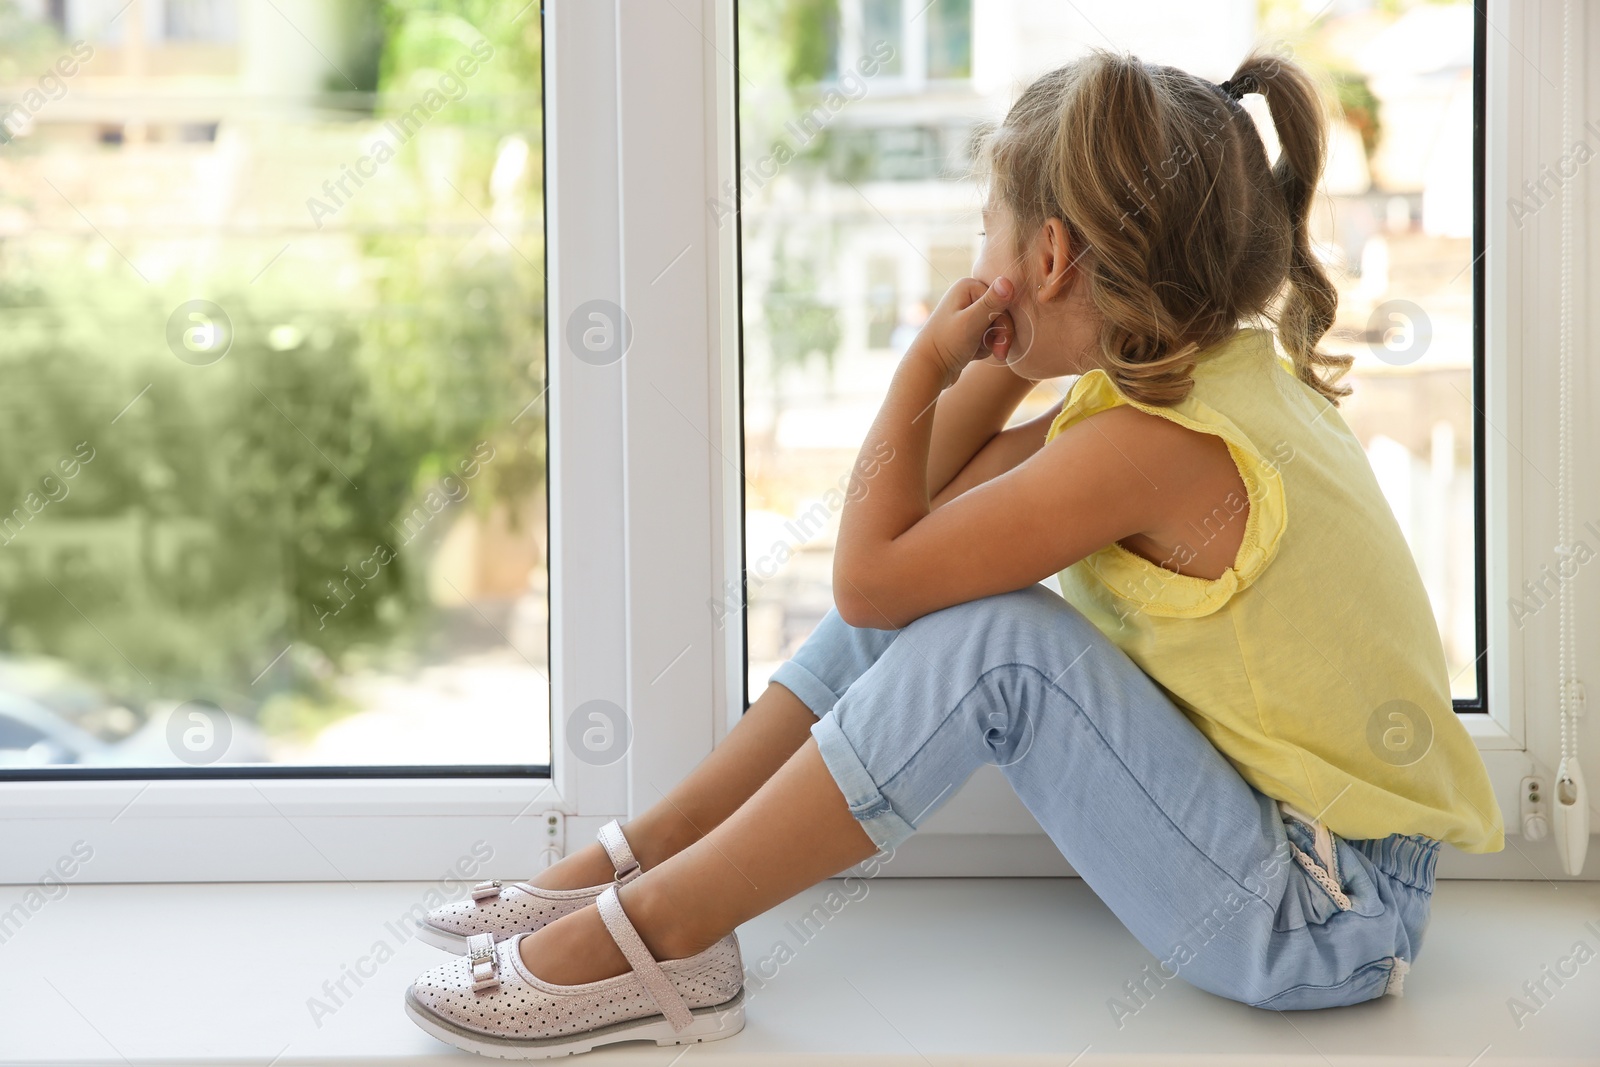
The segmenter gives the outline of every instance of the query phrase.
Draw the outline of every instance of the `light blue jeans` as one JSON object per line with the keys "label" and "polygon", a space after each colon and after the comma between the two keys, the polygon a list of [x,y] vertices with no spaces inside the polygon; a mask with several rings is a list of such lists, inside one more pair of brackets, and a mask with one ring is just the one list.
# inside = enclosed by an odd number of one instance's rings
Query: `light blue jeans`
{"label": "light blue jeans", "polygon": [[1141,984],[1179,977],[1203,990],[1251,1005],[1277,1009],[1310,1009],[1351,1004],[1402,991],[1402,979],[1420,948],[1430,909],[1439,841],[1417,834],[1353,841],[1327,834],[1314,812],[1294,818],[1249,784],[1147,675],[1065,600],[1041,586],[936,611],[896,632],[854,628],[833,612],[771,680],[789,689],[820,717],[811,731],[852,812],[881,850],[898,846],[983,763],[996,764],[1065,858],[1158,962]]}

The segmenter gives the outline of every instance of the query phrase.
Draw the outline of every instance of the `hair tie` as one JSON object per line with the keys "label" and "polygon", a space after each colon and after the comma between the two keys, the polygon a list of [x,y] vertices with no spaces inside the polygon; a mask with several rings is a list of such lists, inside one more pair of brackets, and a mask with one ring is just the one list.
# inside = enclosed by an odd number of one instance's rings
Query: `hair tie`
{"label": "hair tie", "polygon": [[1218,84],[1216,87],[1231,100],[1237,101],[1246,93],[1258,91],[1255,76],[1246,73]]}

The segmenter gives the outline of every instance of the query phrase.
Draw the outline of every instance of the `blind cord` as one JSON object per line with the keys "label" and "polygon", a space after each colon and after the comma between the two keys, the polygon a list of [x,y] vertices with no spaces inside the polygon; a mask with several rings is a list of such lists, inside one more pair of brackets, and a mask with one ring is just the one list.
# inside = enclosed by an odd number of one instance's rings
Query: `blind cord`
{"label": "blind cord", "polygon": [[[1577,573],[1573,508],[1573,459],[1575,426],[1572,412],[1575,342],[1573,296],[1575,175],[1562,188],[1559,296],[1559,358],[1557,524],[1558,586],[1558,707],[1560,722],[1560,757],[1553,798],[1558,851],[1569,876],[1581,873],[1588,845],[1588,797],[1576,750],[1577,734],[1576,621],[1574,589]],[[1561,139],[1563,146],[1573,143],[1572,118],[1576,85],[1574,75],[1576,41],[1573,25],[1573,0],[1563,0]]]}

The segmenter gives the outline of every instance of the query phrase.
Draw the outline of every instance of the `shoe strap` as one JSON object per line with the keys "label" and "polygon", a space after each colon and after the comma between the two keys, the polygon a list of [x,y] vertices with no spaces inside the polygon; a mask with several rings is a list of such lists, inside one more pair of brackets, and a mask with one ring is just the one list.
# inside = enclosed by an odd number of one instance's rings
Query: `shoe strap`
{"label": "shoe strap", "polygon": [[616,884],[624,884],[641,874],[640,866],[621,830],[620,823],[616,820],[611,820],[601,827],[598,836],[599,842],[607,854],[614,868]]}
{"label": "shoe strap", "polygon": [[597,909],[608,931],[654,1003],[676,1031],[681,1031],[693,1021],[692,1013],[659,964],[652,956],[623,910],[615,884],[606,888],[596,902]]}

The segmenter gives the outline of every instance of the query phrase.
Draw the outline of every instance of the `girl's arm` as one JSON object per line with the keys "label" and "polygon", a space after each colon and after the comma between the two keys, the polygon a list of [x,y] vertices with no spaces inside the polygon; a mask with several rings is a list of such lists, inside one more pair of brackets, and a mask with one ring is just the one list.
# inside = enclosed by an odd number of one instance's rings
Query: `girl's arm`
{"label": "girl's arm", "polygon": [[[1053,408],[1029,421],[1000,431],[990,438],[947,484],[935,492],[933,487],[938,484],[930,474],[929,487],[933,495],[930,507],[937,509],[968,490],[1010,471],[1039,451],[1044,445],[1048,429],[1059,413],[1059,408]],[[938,450],[937,435],[933,447]]]}
{"label": "girl's arm", "polygon": [[[1157,484],[1181,485],[1185,451],[1171,435],[1191,433],[1167,421],[1123,406],[1082,421],[1011,469],[969,489],[935,510],[928,478],[932,419],[919,418],[982,349],[984,333],[1013,297],[1013,287],[1002,277],[989,287],[968,278],[952,288],[902,362],[865,443],[853,488],[844,507],[834,563],[834,601],[845,621],[858,626],[895,629],[939,608],[1028,586],[1108,544],[1149,529],[1182,495],[1171,492],[1162,501]],[[874,464],[870,456],[892,457]]]}
{"label": "girl's arm", "polygon": [[1034,384],[1001,365],[975,361],[966,367],[955,384],[940,396],[932,412],[933,425],[928,467],[928,486],[931,493],[938,494],[959,477],[965,477],[970,461],[991,445]]}

